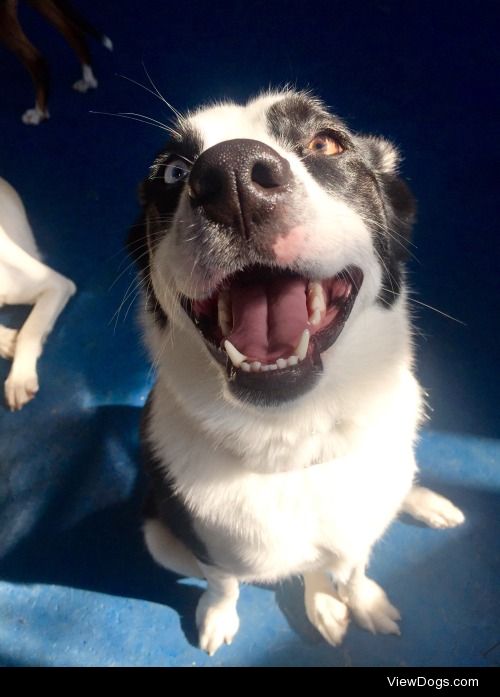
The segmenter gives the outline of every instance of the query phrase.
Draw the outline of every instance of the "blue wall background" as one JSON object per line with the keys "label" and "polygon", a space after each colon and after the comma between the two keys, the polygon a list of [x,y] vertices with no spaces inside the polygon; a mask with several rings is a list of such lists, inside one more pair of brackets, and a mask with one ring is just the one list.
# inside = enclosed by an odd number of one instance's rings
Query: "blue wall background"
{"label": "blue wall background", "polygon": [[[498,3],[482,0],[470,3],[405,0],[282,2],[139,1],[101,2],[80,0],[77,5],[115,41],[114,54],[93,45],[99,90],[82,96],[69,88],[78,76],[78,63],[61,38],[26,7],[20,9],[25,30],[48,58],[52,72],[51,120],[35,129],[21,125],[20,114],[32,104],[31,84],[21,65],[0,47],[0,174],[13,183],[26,203],[38,242],[50,264],[75,280],[80,291],[60,319],[40,361],[41,393],[19,414],[0,413],[0,507],[1,603],[9,620],[0,632],[0,664],[187,664],[204,661],[178,630],[178,614],[190,618],[197,589],[168,582],[144,555],[137,528],[136,462],[138,410],[152,380],[133,319],[134,275],[123,250],[123,240],[136,212],[135,192],[162,140],[162,130],[89,111],[131,111],[162,120],[170,117],[160,102],[116,73],[146,83],[143,62],[165,97],[181,111],[209,99],[228,97],[241,101],[263,88],[289,83],[312,89],[357,131],[382,135],[394,141],[405,155],[402,170],[420,204],[410,274],[414,298],[458,319],[461,324],[415,304],[419,375],[434,410],[430,428],[450,435],[424,437],[420,458],[442,489],[478,515],[453,552],[453,536],[445,555],[432,531],[396,529],[385,543],[377,573],[393,578],[391,563],[411,541],[416,551],[394,589],[419,586],[420,581],[436,589],[436,607],[410,607],[422,620],[417,632],[396,652],[387,637],[374,643],[364,633],[353,634],[350,657],[292,642],[286,649],[276,638],[285,625],[265,591],[246,589],[248,637],[258,636],[260,620],[277,652],[257,657],[250,641],[242,652],[222,655],[222,664],[303,662],[309,664],[431,663],[436,660],[472,664],[498,639],[498,551],[498,469],[499,405],[498,180]],[[447,639],[448,624],[470,604],[471,588],[478,604],[460,624],[452,647]],[[122,628],[123,617],[151,638],[137,646]],[[24,312],[2,309],[2,322],[18,322]],[[168,634],[166,658],[158,653],[165,626]],[[442,636],[432,625],[437,616],[447,618]],[[474,558],[475,574],[464,570],[464,560]],[[428,631],[435,637],[434,654],[425,643]],[[193,639],[192,625],[182,619],[186,637]],[[162,606],[167,590],[175,612]],[[0,361],[0,380],[6,377],[8,364]],[[420,563],[432,551],[432,567]]]}

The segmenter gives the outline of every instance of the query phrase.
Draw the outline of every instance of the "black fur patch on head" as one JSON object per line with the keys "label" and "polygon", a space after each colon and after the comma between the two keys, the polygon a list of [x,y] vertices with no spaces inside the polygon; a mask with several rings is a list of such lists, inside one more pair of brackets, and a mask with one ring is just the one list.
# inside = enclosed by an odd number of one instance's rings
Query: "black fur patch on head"
{"label": "black fur patch on head", "polygon": [[285,97],[274,104],[268,109],[266,117],[270,132],[285,148],[290,147],[300,155],[305,155],[308,142],[318,133],[332,132],[344,148],[349,145],[349,133],[342,122],[327,111],[321,103],[304,93],[297,93]]}
{"label": "black fur patch on head", "polygon": [[168,227],[177,207],[182,188],[182,183],[166,187],[164,180],[165,166],[174,158],[181,158],[192,163],[199,155],[202,145],[199,135],[193,129],[185,128],[182,132],[182,139],[171,138],[156,157],[149,176],[142,183],[139,190],[139,198],[142,208],[140,215],[130,230],[126,243],[129,254],[136,263],[144,283],[146,295],[146,309],[154,318],[161,329],[167,327],[168,319],[159,302],[150,279],[150,257],[163,235],[168,233]]}
{"label": "black fur patch on head", "polygon": [[[266,116],[270,133],[286,147],[291,148],[301,157],[309,172],[320,185],[343,201],[361,216],[372,233],[374,246],[381,265],[383,287],[377,300],[385,307],[391,307],[401,291],[403,264],[408,255],[407,247],[415,214],[415,202],[407,186],[396,174],[399,156],[395,148],[384,139],[355,137],[339,118],[329,114],[321,103],[304,93],[286,96],[270,107]],[[331,135],[343,148],[343,153],[333,157],[311,157],[307,149],[308,142],[318,134]]]}

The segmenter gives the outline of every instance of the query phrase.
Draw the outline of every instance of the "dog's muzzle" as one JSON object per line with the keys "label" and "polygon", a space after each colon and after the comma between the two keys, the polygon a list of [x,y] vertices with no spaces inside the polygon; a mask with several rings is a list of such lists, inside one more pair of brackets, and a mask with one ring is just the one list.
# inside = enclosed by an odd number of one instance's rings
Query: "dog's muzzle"
{"label": "dog's muzzle", "polygon": [[182,306],[204,339],[214,358],[225,366],[230,388],[238,398],[261,405],[275,405],[299,397],[313,387],[323,371],[321,354],[333,345],[347,321],[363,279],[361,269],[349,266],[330,278],[312,278],[300,272],[298,260],[306,239],[307,226],[297,217],[302,191],[291,170],[289,162],[265,143],[248,139],[235,139],[222,142],[204,151],[193,165],[188,182],[188,190],[194,214],[199,215],[211,224],[207,233],[224,241],[220,249],[227,250],[233,243],[240,252],[242,261],[237,269],[223,269],[222,279],[208,296],[197,298],[181,297]]}

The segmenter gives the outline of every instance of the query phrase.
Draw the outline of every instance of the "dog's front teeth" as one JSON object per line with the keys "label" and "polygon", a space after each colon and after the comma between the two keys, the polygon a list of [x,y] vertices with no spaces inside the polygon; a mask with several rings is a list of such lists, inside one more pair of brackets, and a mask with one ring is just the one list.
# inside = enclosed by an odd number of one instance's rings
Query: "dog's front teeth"
{"label": "dog's front teeth", "polygon": [[218,322],[224,336],[226,336],[230,334],[232,327],[232,317],[229,293],[226,291],[220,291],[218,298]]}
{"label": "dog's front teeth", "polygon": [[236,368],[240,367],[247,357],[241,353],[236,348],[229,340],[224,340],[224,347],[231,361]]}
{"label": "dog's front teeth", "polygon": [[295,350],[295,354],[299,360],[303,360],[306,356],[309,344],[310,337],[310,333],[308,329],[305,329],[303,333]]}
{"label": "dog's front teeth", "polygon": [[310,331],[306,328],[303,332],[293,355],[288,358],[280,358],[274,363],[268,364],[264,364],[260,361],[254,361],[250,362],[247,357],[240,352],[228,339],[224,340],[224,347],[233,365],[245,372],[269,372],[288,367],[295,366],[306,357],[309,345],[310,337]]}

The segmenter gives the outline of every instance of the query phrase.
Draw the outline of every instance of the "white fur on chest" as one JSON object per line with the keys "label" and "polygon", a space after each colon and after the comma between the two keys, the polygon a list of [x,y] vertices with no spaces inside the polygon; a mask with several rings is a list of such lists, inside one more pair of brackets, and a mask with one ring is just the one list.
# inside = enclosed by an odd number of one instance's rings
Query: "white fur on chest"
{"label": "white fur on chest", "polygon": [[[200,355],[191,357],[188,344],[178,351],[183,340],[180,333],[163,342],[163,362],[154,396],[149,436],[155,450],[168,469],[195,517],[197,529],[217,563],[243,579],[274,580],[346,558],[364,558],[395,515],[411,485],[415,472],[413,441],[420,408],[419,388],[410,372],[406,341],[397,346],[399,362],[386,347],[383,330],[379,342],[356,342],[356,326],[352,327],[345,357],[340,343],[331,365],[327,366],[328,380],[294,406],[260,412],[216,398],[223,385],[218,369]],[[348,354],[359,367],[363,345],[373,359],[351,376]],[[374,372],[380,353],[386,357]],[[366,333],[366,317],[358,331]],[[334,358],[338,361],[338,376],[335,369]]]}

